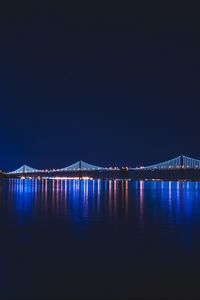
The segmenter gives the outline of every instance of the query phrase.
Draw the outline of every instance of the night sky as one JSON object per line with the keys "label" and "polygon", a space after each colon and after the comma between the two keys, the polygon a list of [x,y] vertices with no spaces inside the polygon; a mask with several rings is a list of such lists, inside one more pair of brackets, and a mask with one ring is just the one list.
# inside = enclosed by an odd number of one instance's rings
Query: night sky
{"label": "night sky", "polygon": [[200,159],[200,141],[199,126],[200,104],[200,21],[198,8],[188,1],[187,6],[180,2],[158,1],[160,2],[124,1],[79,1],[25,1],[5,1],[0,6],[0,102],[1,106],[0,167],[5,170],[12,170],[25,163],[36,168],[57,168],[64,167],[81,159],[100,166],[132,166],[156,163],[184,154]]}

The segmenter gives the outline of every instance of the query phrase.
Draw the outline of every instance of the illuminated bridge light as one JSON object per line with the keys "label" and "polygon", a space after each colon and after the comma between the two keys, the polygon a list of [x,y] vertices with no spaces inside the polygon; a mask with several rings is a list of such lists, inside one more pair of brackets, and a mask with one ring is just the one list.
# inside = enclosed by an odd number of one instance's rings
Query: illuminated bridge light
{"label": "illuminated bridge light", "polygon": [[31,173],[35,173],[37,172],[38,173],[42,171],[28,166],[27,165],[23,165],[23,166],[14,171],[8,173],[11,174],[20,174]]}
{"label": "illuminated bridge light", "polygon": [[102,170],[106,169],[104,168],[90,164],[87,163],[83,161],[79,161],[75,163],[74,164],[69,166],[62,169],[61,170],[65,171],[72,170],[76,171],[85,170],[85,171],[90,170]]}
{"label": "illuminated bridge light", "polygon": [[[180,169],[185,169],[189,168],[193,169],[198,168],[200,169],[200,160],[195,159],[181,155],[177,157],[167,161],[160,163],[144,167],[140,167],[140,169],[147,170],[163,170]],[[130,168],[131,171],[131,169],[134,170],[139,168]]]}
{"label": "illuminated bridge light", "polygon": [[[153,171],[156,170],[160,170],[191,169],[200,169],[200,160],[195,159],[185,156],[181,155],[177,157],[170,160],[166,161],[156,164],[148,166],[142,166],[133,168],[123,167],[129,170],[149,170]],[[43,172],[48,172],[81,171],[94,171],[99,170],[97,171],[108,170],[120,170],[120,168],[116,166],[110,167],[101,167],[86,163],[87,162],[81,161],[79,161],[67,167],[60,169],[49,169],[51,170],[45,169],[41,170],[30,167],[26,165],[24,165],[16,170],[8,173],[9,174],[22,174],[20,175],[33,173],[35,174],[39,174]]]}

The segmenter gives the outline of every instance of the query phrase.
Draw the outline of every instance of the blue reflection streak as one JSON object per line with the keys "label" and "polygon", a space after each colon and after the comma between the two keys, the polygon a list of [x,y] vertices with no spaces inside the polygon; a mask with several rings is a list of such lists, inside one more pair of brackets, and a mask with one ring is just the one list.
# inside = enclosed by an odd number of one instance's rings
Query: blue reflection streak
{"label": "blue reflection streak", "polygon": [[128,181],[110,180],[106,181],[102,180],[35,180],[26,180],[14,179],[8,181],[8,188],[6,191],[6,185],[0,186],[1,193],[9,193],[6,202],[1,199],[1,209],[7,208],[8,212],[16,216],[19,222],[23,223],[29,219],[36,223],[39,216],[48,221],[47,216],[55,220],[60,220],[60,223],[64,217],[66,221],[79,224],[81,226],[85,224],[105,222],[109,222],[109,224],[117,224],[120,220],[128,224],[132,224],[138,222],[139,227],[145,229],[148,222],[161,224],[159,226],[172,226],[183,224],[200,224],[200,205],[199,201],[200,197],[200,182],[178,181]]}

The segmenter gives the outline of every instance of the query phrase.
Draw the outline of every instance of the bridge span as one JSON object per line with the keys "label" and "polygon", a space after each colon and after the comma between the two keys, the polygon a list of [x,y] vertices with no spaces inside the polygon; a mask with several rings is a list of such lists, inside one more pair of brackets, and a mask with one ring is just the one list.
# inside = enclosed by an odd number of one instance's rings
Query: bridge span
{"label": "bridge span", "polygon": [[[148,166],[132,167],[126,167],[122,168],[118,167],[101,167],[85,162],[81,160],[75,163],[63,168],[57,169],[47,169],[43,170],[30,167],[31,166],[24,165],[17,169],[13,171],[6,173],[7,176],[26,177],[30,176],[31,177],[60,177],[58,176],[65,177],[76,177],[81,178],[85,176],[93,178],[138,178],[163,178],[163,176],[179,178],[183,178],[187,174],[193,174],[200,178],[200,160],[189,157],[187,156],[182,155],[160,163],[154,164]],[[192,175],[188,175],[186,176],[192,177]]]}
{"label": "bridge span", "polygon": [[200,169],[200,160],[189,157],[182,155],[179,156],[174,158],[166,161],[148,166],[137,167],[135,168],[129,168],[132,170],[137,170],[141,169],[146,170],[163,170],[182,169]]}
{"label": "bridge span", "polygon": [[39,177],[37,176],[46,177],[74,177],[78,178],[89,177],[93,178],[119,177],[118,173],[119,173],[121,169],[117,167],[102,167],[91,164],[88,163],[81,160],[79,161],[66,167],[58,169],[47,169],[43,170],[30,167],[31,166],[24,165],[17,169],[13,171],[7,173],[8,176],[27,177]]}

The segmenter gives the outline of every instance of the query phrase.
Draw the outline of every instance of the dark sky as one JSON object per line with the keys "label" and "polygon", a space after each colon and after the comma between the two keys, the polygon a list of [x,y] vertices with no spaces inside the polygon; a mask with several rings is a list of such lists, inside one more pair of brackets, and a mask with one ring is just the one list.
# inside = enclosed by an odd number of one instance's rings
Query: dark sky
{"label": "dark sky", "polygon": [[0,95],[1,113],[0,124],[1,128],[0,143],[0,168],[7,170],[14,169],[25,163],[37,168],[64,167],[80,159],[101,166],[151,164],[182,154],[200,158],[200,137],[199,133],[200,97],[200,21],[198,8],[189,2],[184,7],[182,2],[167,1],[152,2],[130,1],[61,1],[25,1],[2,1],[0,5]]}

